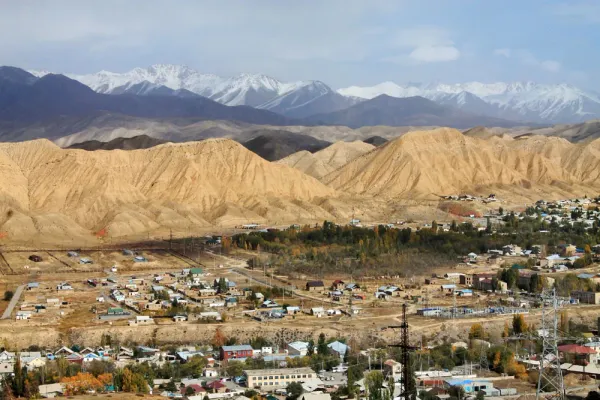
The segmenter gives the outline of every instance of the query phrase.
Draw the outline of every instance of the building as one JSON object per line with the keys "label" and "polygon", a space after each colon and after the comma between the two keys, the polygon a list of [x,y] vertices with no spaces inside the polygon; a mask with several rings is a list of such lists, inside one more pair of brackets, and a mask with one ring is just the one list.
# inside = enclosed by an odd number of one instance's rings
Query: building
{"label": "building", "polygon": [[446,388],[455,387],[462,387],[466,394],[472,393],[480,391],[489,389],[493,389],[493,384],[487,379],[466,379],[451,378],[447,379],[444,379],[444,385]]}
{"label": "building", "polygon": [[284,368],[282,369],[245,370],[244,371],[244,376],[246,377],[247,387],[249,388],[260,389],[268,391],[274,389],[286,387],[293,382],[297,382],[302,383],[308,381],[317,379],[316,373],[310,368]]}
{"label": "building", "polygon": [[249,345],[236,345],[232,346],[222,346],[220,350],[220,357],[222,361],[233,359],[243,359],[247,358],[252,357],[253,353],[253,348]]}
{"label": "building", "polygon": [[128,321],[130,326],[139,325],[149,325],[154,324],[154,320],[149,316],[139,315],[135,317],[135,320],[132,320]]}
{"label": "building", "polygon": [[462,285],[468,286],[472,286],[473,282],[473,277],[472,275],[462,274],[459,279],[459,283]]}
{"label": "building", "polygon": [[309,291],[320,291],[324,290],[325,287],[323,281],[319,281],[308,281],[306,284],[306,290]]}
{"label": "building", "polygon": [[401,378],[402,370],[402,364],[392,359],[389,359],[384,362],[384,376],[391,376],[394,380],[395,381],[399,380]]}
{"label": "building", "polygon": [[289,355],[294,356],[306,356],[308,352],[308,347],[309,343],[308,342],[296,341],[297,342],[288,343],[287,346],[287,351]]}
{"label": "building", "polygon": [[593,304],[600,304],[600,292],[578,291],[572,291],[571,294],[571,298],[579,300],[580,303]]}
{"label": "building", "polygon": [[349,349],[349,347],[344,343],[338,341],[334,341],[334,342],[328,344],[327,346],[333,354],[337,354],[342,360]]}
{"label": "building", "polygon": [[300,400],[331,400],[331,396],[329,393],[317,392],[313,392],[309,393],[303,393],[299,399]]}
{"label": "building", "polygon": [[313,307],[310,312],[311,314],[312,315],[319,318],[325,315],[325,311],[323,307]]}

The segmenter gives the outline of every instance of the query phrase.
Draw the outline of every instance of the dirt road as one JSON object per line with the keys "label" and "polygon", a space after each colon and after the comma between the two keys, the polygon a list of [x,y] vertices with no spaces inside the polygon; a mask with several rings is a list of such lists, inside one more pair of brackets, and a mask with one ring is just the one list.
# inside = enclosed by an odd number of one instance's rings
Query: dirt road
{"label": "dirt road", "polygon": [[16,290],[8,306],[0,319],[9,319],[11,315],[13,310],[17,304],[25,287],[25,285],[20,285]]}

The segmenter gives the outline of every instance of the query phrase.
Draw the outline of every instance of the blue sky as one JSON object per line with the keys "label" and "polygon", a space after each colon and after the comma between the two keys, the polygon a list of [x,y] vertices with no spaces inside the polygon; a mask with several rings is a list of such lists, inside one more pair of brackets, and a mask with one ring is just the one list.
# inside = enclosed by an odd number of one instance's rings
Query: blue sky
{"label": "blue sky", "polygon": [[599,90],[600,1],[504,0],[303,0],[289,1],[275,0],[153,1],[20,1],[0,0],[0,64],[70,73],[88,73],[104,70],[120,72],[157,63],[184,64],[204,72],[226,76],[242,72],[264,73],[282,80],[319,79],[336,88],[352,85],[371,85],[385,81],[401,83],[438,81],[451,83],[475,80],[486,82],[524,80],[553,83],[571,83],[587,89]]}

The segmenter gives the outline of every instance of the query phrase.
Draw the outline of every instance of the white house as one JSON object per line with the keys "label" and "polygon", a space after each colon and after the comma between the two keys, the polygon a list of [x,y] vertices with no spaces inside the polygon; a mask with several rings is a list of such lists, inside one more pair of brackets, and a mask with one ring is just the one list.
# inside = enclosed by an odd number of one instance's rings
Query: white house
{"label": "white house", "polygon": [[309,343],[308,342],[296,341],[297,342],[288,343],[287,346],[287,351],[289,355],[300,356],[306,356],[308,351],[308,347]]}

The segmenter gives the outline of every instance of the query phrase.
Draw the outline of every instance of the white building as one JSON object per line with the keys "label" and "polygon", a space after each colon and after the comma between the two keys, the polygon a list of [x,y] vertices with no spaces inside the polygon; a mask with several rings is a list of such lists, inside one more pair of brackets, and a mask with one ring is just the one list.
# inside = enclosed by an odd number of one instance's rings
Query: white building
{"label": "white building", "polygon": [[243,371],[246,378],[248,388],[253,388],[268,391],[283,387],[287,387],[290,383],[295,382],[303,383],[304,382],[317,379],[316,373],[310,368],[285,368],[281,369],[247,370]]}
{"label": "white building", "polygon": [[289,355],[298,356],[306,356],[308,351],[308,347],[309,343],[307,342],[298,341],[287,344],[287,351]]}

